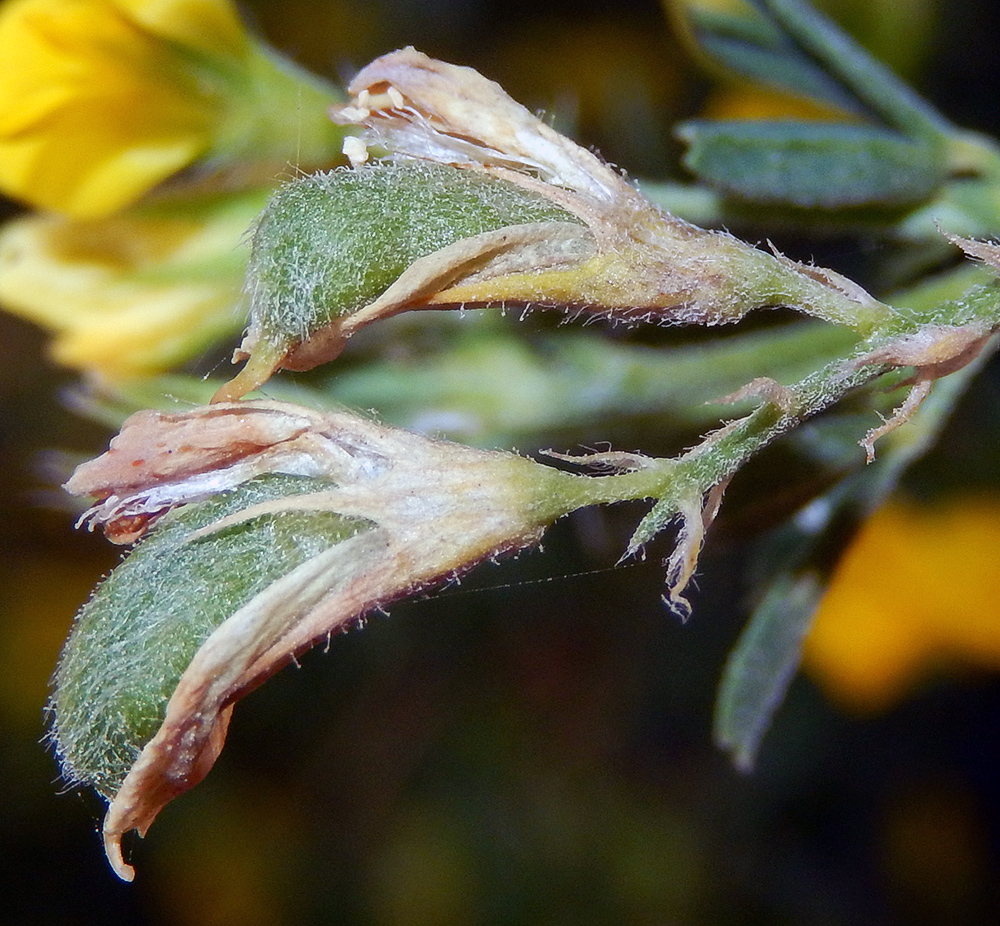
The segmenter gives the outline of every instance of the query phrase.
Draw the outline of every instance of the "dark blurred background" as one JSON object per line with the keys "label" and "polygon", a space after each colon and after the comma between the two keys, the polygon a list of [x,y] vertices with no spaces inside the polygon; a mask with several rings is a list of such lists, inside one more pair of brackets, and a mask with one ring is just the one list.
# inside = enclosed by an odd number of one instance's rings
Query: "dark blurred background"
{"label": "dark blurred background", "polygon": [[[461,587],[393,608],[286,670],[238,706],[226,749],[209,779],[165,811],[146,840],[132,844],[139,875],[132,886],[118,882],[103,859],[98,832],[103,806],[89,794],[61,793],[56,766],[43,741],[48,680],[75,610],[119,555],[102,538],[74,530],[45,476],[44,453],[53,448],[94,454],[109,435],[67,411],[59,396],[74,377],[48,363],[42,332],[0,314],[0,573],[0,908],[7,923],[445,926],[472,924],[731,924],[862,925],[1000,923],[1000,678],[984,671],[942,676],[885,713],[860,717],[842,712],[805,678],[796,682],[751,777],[736,773],[710,743],[712,702],[725,655],[746,617],[748,544],[732,534],[710,543],[699,575],[694,618],[683,626],[661,606],[663,544],[641,564],[612,569],[640,509],[585,512],[553,528],[542,552],[476,571]],[[320,72],[344,79],[377,54],[409,43],[435,56],[476,67],[634,176],[678,179],[672,123],[699,110],[708,89],[675,39],[656,0],[382,0],[258,0],[242,4],[250,22],[277,47]],[[1000,10],[991,0],[826,3],[961,125],[1000,135],[995,49],[1000,45]],[[973,387],[956,416],[947,444],[910,478],[921,493],[998,487],[1000,372],[994,363]],[[827,263],[857,261],[848,243],[817,243]],[[808,254],[810,242],[780,242]]]}

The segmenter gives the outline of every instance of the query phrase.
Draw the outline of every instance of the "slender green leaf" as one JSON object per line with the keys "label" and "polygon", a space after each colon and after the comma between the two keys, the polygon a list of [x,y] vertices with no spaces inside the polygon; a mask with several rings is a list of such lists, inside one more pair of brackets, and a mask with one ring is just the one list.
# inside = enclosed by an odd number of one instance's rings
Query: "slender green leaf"
{"label": "slender green leaf", "polygon": [[785,121],[690,121],[681,126],[678,133],[690,145],[683,163],[707,183],[730,194],[753,201],[785,203],[802,207],[836,208],[869,204],[892,204],[918,202],[930,196],[945,178],[945,168],[936,145],[913,141],[894,132],[870,126],[789,120]]}
{"label": "slender green leaf", "polygon": [[803,52],[779,24],[759,10],[755,14],[747,3],[747,15],[700,9],[682,2],[689,31],[701,51],[724,68],[756,83],[800,97],[818,101],[848,113],[863,116],[867,111],[854,94]]}
{"label": "slender green leaf", "polygon": [[954,126],[898,77],[829,19],[801,0],[751,0],[775,20],[805,56],[812,57],[825,72],[838,78],[841,84],[888,124],[912,137],[944,139],[954,133]]}
{"label": "slender green leaf", "polygon": [[735,765],[742,771],[752,770],[762,739],[798,668],[802,644],[823,589],[812,573],[796,577],[785,575],[775,582],[753,615],[728,659],[719,691],[714,722],[714,738],[719,747],[731,754]]}
{"label": "slender green leaf", "polygon": [[719,13],[681,2],[680,7],[690,33],[703,52],[724,67],[753,82],[841,109],[846,113],[881,121],[912,138],[941,140],[954,134],[952,125],[899,78],[829,19],[800,0],[746,0],[743,13]]}

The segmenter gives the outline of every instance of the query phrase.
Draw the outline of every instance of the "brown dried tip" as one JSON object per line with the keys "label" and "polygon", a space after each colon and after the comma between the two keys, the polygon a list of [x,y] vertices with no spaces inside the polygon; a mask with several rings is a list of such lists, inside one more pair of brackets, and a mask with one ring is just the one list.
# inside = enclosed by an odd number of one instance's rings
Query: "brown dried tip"
{"label": "brown dried tip", "polygon": [[935,380],[957,371],[975,360],[991,338],[992,332],[987,322],[978,322],[966,325],[925,325],[916,332],[902,336],[857,359],[853,365],[857,367],[873,364],[884,364],[897,368],[912,366],[915,370],[906,399],[882,425],[869,431],[860,443],[865,450],[867,462],[872,463],[875,457],[875,442],[909,421],[929,394]]}

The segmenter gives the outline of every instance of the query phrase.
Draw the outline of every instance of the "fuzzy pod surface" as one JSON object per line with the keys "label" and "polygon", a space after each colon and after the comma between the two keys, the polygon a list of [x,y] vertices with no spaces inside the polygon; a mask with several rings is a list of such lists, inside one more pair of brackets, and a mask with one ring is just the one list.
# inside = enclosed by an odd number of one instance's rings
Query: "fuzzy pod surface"
{"label": "fuzzy pod surface", "polygon": [[285,345],[304,340],[339,317],[350,315],[375,300],[415,261],[463,239],[510,226],[550,221],[581,223],[580,219],[546,198],[507,181],[482,173],[429,162],[401,161],[338,169],[295,180],[278,191],[262,214],[255,230],[248,273],[251,325],[265,340]]}
{"label": "fuzzy pod surface", "polygon": [[330,488],[330,483],[318,479],[271,474],[258,477],[226,494],[170,512],[98,587],[79,613],[56,670],[50,708],[53,719],[50,735],[66,782],[75,785],[88,785],[112,799],[140,752],[160,727],[170,695],[199,647],[219,625],[264,588],[310,558],[370,526],[370,522],[325,511],[291,511],[262,515],[189,541],[192,532],[257,503]]}

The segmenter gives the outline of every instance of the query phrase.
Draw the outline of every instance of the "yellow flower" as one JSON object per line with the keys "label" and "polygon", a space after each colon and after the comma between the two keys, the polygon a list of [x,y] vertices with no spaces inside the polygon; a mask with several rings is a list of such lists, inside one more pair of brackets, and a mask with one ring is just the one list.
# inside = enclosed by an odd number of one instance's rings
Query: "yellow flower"
{"label": "yellow flower", "polygon": [[840,563],[805,644],[804,668],[833,698],[845,706],[865,713],[887,709],[941,667],[952,663],[1000,670],[1000,573],[995,566],[1000,555],[1000,497],[958,499],[942,507],[921,507],[894,500],[872,515]]}
{"label": "yellow flower", "polygon": [[331,154],[336,153],[335,132],[326,127],[325,108],[336,94],[250,40],[229,0],[5,0],[0,13],[0,189],[31,204],[82,218],[104,216],[134,201],[154,185],[201,157],[291,159],[299,149],[312,157],[314,141]]}
{"label": "yellow flower", "polygon": [[236,335],[244,321],[237,308],[247,254],[241,243],[245,230],[262,207],[269,191],[257,190],[234,195],[152,204],[100,220],[73,220],[55,215],[28,216],[9,223],[0,232],[0,299],[5,307],[58,333],[51,350],[56,361],[115,380],[158,373],[194,356],[223,337]]}

